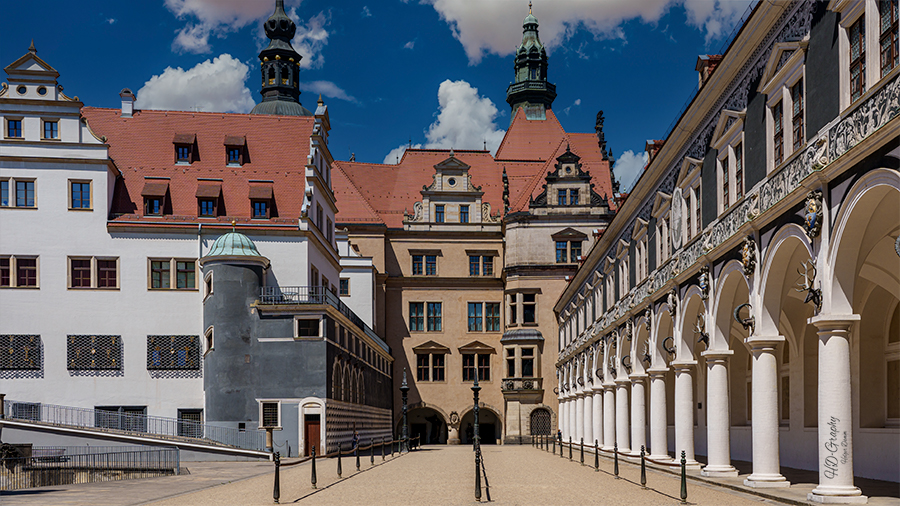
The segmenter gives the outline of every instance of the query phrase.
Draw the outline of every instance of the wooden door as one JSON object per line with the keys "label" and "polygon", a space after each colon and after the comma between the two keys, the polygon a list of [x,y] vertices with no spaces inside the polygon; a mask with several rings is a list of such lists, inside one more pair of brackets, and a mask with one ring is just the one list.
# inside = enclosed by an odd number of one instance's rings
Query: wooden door
{"label": "wooden door", "polygon": [[311,448],[315,446],[317,455],[321,455],[324,453],[320,444],[320,417],[317,413],[316,415],[305,415],[305,434],[304,455],[307,456],[311,455]]}

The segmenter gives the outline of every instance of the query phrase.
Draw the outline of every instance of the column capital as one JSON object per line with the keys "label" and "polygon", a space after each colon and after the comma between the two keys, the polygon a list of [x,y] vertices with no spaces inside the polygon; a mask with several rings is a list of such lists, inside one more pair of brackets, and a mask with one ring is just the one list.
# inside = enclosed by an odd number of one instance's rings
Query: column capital
{"label": "column capital", "polygon": [[818,330],[831,330],[846,331],[855,323],[861,320],[860,314],[821,314],[808,318],[808,323],[816,326]]}
{"label": "column capital", "polygon": [[670,363],[670,364],[676,372],[690,371],[693,367],[697,365],[697,361],[693,360],[684,360],[680,361],[674,361]]}
{"label": "column capital", "polygon": [[629,374],[629,378],[632,383],[641,382],[647,379],[649,375],[640,373],[635,373],[630,375]]}
{"label": "column capital", "polygon": [[776,346],[785,341],[784,335],[775,335],[773,336],[750,336],[743,341],[750,346],[752,351],[767,351],[765,350],[773,351]]}
{"label": "column capital", "polygon": [[669,371],[668,367],[663,368],[651,368],[647,370],[648,375],[652,378],[664,377]]}
{"label": "column capital", "polygon": [[622,386],[629,385],[631,382],[629,378],[628,377],[624,377],[622,378],[617,378],[615,381],[616,386]]}
{"label": "column capital", "polygon": [[605,390],[611,390],[615,389],[616,386],[614,382],[605,382],[602,384],[602,388]]}
{"label": "column capital", "polygon": [[734,354],[734,350],[727,349],[725,350],[708,350],[701,352],[701,356],[705,358],[707,362],[714,361],[723,361],[727,359]]}

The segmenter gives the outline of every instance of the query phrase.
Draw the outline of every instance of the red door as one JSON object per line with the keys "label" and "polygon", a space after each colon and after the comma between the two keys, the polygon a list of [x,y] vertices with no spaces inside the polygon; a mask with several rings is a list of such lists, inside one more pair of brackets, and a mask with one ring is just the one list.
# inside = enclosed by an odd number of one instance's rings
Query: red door
{"label": "red door", "polygon": [[305,448],[304,455],[307,456],[311,455],[311,448],[315,446],[317,455],[322,455],[323,453],[320,443],[320,417],[317,413],[316,415],[305,415]]}

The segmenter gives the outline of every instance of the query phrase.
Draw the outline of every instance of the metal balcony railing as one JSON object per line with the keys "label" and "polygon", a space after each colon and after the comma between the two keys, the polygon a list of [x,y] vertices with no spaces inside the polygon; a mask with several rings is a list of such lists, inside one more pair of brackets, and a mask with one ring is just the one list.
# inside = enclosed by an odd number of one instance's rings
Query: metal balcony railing
{"label": "metal balcony railing", "polygon": [[236,428],[211,425],[182,419],[153,416],[101,409],[85,408],[9,400],[4,400],[3,412],[6,419],[25,421],[57,426],[78,427],[113,433],[154,437],[186,442],[261,451],[265,451],[265,432],[257,429],[240,430]]}
{"label": "metal balcony railing", "polygon": [[330,305],[340,312],[364,333],[389,352],[389,348],[383,339],[374,332],[365,322],[340,300],[339,296],[324,287],[318,286],[265,286],[260,288],[260,304],[265,305],[319,304],[326,304]]}

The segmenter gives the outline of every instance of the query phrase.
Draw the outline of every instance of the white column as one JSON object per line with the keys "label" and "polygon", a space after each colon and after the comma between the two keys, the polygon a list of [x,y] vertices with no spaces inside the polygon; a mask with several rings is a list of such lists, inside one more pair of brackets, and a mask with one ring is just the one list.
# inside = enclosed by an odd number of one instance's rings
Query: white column
{"label": "white column", "polygon": [[575,401],[576,411],[575,417],[576,427],[575,433],[573,436],[573,441],[578,442],[583,437],[584,427],[584,393],[579,386],[579,391],[577,392]]}
{"label": "white column", "polygon": [[867,497],[862,495],[860,489],[854,486],[853,475],[852,412],[852,397],[850,367],[850,327],[859,320],[859,315],[819,315],[808,320],[818,328],[819,343],[818,348],[818,428],[819,484],[808,496],[808,500],[821,503],[867,503]]}
{"label": "white column", "polygon": [[[564,437],[567,429],[566,423],[566,419],[567,409],[566,400],[563,396],[559,398],[558,417],[558,429],[562,432]],[[556,435],[554,432],[554,438]]]}
{"label": "white column", "polygon": [[646,395],[645,391],[647,375],[643,374],[634,374],[630,376],[631,384],[631,455],[639,457],[642,445],[646,448]]}
{"label": "white column", "polygon": [[604,394],[604,400],[603,404],[604,412],[603,450],[610,451],[614,450],[616,420],[615,387],[614,383],[609,382],[603,384]]}
{"label": "white column", "polygon": [[753,473],[743,482],[748,486],[763,488],[778,487],[790,487],[789,483],[780,472],[779,437],[778,387],[777,346],[785,341],[783,336],[752,336],[745,341],[750,344],[753,357],[752,374],[752,449]]}
{"label": "white column", "polygon": [[630,387],[630,381],[626,378],[616,379],[616,441],[618,445],[618,451],[622,453],[626,453],[630,452],[629,418],[629,406],[628,395]]}
{"label": "white column", "polygon": [[680,462],[681,452],[684,450],[687,464],[695,468],[699,467],[694,455],[694,406],[692,368],[696,365],[695,361],[672,362],[675,374],[675,460]]}
{"label": "white column", "polygon": [[667,416],[665,376],[669,369],[649,369],[651,389],[650,396],[650,458],[657,461],[667,461],[672,459],[668,454],[667,435]]}
{"label": "white column", "polygon": [[583,433],[582,437],[584,438],[585,444],[593,444],[593,394],[589,387],[586,386],[583,399],[583,413],[584,417],[583,424]]}
{"label": "white column", "polygon": [[575,394],[573,389],[570,393],[569,402],[569,414],[568,412],[569,420],[569,430],[568,437],[570,437],[574,440],[577,431],[576,412],[576,399]]}
{"label": "white column", "polygon": [[592,393],[593,394],[592,413],[592,433],[594,440],[590,441],[592,445],[595,439],[599,444],[603,444],[603,419],[604,415],[603,408],[603,395],[602,386],[600,386],[599,380],[595,380],[595,386]]}
{"label": "white column", "polygon": [[730,415],[729,382],[727,365],[729,356],[733,355],[733,350],[714,350],[701,353],[706,358],[707,372],[707,384],[708,456],[708,465],[703,468],[701,475],[709,477],[738,477],[738,472],[730,463]]}

